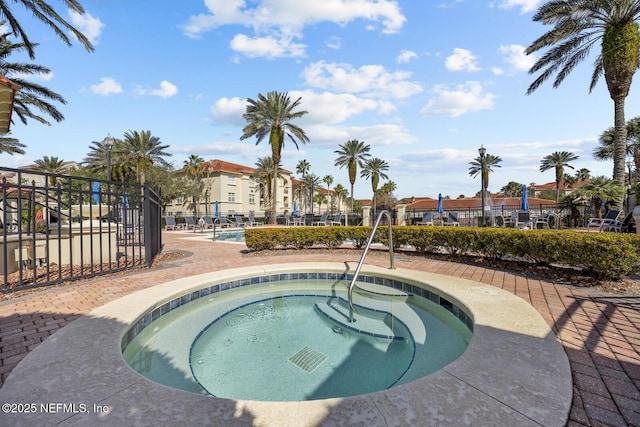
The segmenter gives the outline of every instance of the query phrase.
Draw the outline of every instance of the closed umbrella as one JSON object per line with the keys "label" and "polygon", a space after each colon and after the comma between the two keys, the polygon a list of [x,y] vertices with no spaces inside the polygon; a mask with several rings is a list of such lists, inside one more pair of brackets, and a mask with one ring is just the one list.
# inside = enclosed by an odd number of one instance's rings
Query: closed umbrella
{"label": "closed umbrella", "polygon": [[216,199],[215,204],[215,217],[219,217],[219,203]]}
{"label": "closed umbrella", "polygon": [[297,216],[297,203],[295,200],[293,203],[293,216]]}
{"label": "closed umbrella", "polygon": [[528,211],[529,210],[528,199],[528,195],[526,185],[523,185],[522,188],[521,206],[520,209],[524,211]]}
{"label": "closed umbrella", "polygon": [[438,198],[438,205],[437,212],[440,214],[444,213],[443,212],[443,204],[442,197],[441,193],[439,193]]}
{"label": "closed umbrella", "polygon": [[99,183],[95,181],[94,181],[92,185],[93,195],[93,202],[94,200],[95,204],[99,204],[100,202],[100,193],[99,195],[100,190]]}

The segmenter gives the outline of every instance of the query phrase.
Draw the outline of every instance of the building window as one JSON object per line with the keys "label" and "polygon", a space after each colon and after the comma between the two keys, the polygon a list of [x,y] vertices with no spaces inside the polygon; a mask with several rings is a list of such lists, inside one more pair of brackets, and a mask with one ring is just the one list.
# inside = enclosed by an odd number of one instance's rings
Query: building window
{"label": "building window", "polygon": [[228,184],[231,185],[235,185],[236,183],[236,177],[234,176],[229,176],[228,179]]}
{"label": "building window", "polygon": [[228,194],[228,202],[234,202],[236,201],[235,194],[236,193],[230,192]]}
{"label": "building window", "polygon": [[181,205],[184,203],[184,198],[181,196],[176,199],[176,204]]}
{"label": "building window", "polygon": [[249,204],[255,204],[255,195],[254,193],[250,193],[249,196]]}
{"label": "building window", "polygon": [[255,185],[255,180],[253,176],[250,176],[249,179],[249,187],[254,187]]}

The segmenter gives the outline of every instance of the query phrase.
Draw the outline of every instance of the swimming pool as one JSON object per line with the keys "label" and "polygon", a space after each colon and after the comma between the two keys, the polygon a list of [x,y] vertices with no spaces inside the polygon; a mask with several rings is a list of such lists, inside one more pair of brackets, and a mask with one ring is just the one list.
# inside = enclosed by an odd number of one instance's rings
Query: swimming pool
{"label": "swimming pool", "polygon": [[457,358],[464,352],[471,337],[471,318],[456,304],[457,317],[453,312],[454,305],[439,295],[405,282],[364,275],[354,295],[356,323],[347,322],[349,312],[346,291],[352,276],[347,273],[299,272],[248,278],[207,288],[202,296],[190,293],[188,298],[180,298],[181,305],[170,311],[171,302],[166,303],[165,315],[156,312],[156,319],[146,326],[134,325],[128,337],[136,336],[125,346],[124,357],[135,370],[148,378],[166,385],[198,393],[208,393],[216,397],[269,401],[294,401],[341,397],[374,392],[407,383],[436,371]]}

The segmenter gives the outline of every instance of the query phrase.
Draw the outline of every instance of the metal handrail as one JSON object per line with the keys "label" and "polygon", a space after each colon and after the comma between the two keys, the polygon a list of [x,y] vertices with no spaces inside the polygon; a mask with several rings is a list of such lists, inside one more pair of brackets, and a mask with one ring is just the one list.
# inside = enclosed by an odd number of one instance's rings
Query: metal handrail
{"label": "metal handrail", "polygon": [[388,220],[388,235],[389,243],[390,265],[390,269],[394,269],[393,239],[392,234],[392,226],[391,224],[392,220],[390,214],[387,210],[382,210],[379,214],[373,228],[365,247],[364,251],[357,266],[352,280],[349,286],[348,291],[349,315],[349,322],[355,322],[353,302],[352,298],[354,286],[371,244],[375,235],[375,233],[381,220],[383,215],[386,215]]}

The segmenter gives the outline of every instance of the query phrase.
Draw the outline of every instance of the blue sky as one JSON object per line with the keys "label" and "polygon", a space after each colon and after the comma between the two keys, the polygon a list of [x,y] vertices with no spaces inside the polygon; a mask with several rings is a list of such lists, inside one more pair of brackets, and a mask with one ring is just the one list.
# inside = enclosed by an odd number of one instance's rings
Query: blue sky
{"label": "blue sky", "polygon": [[[297,150],[291,142],[285,142],[282,165],[293,172],[299,160],[306,159],[317,176],[333,175],[334,183],[349,187],[347,171],[334,166],[338,145],[354,138],[371,145],[371,154],[389,162],[388,178],[397,184],[396,197],[475,194],[480,186],[479,177],[471,178],[467,171],[481,144],[504,160],[490,177],[489,190],[495,192],[510,181],[543,183],[554,181],[554,171],[539,172],[540,159],[554,151],[570,151],[580,156],[573,167],[590,169],[593,175],[612,175],[612,163],[593,160],[592,152],[602,131],[613,125],[613,106],[603,78],[591,95],[588,90],[594,57],[586,59],[557,90],[548,82],[531,95],[524,94],[534,78],[527,72],[535,58],[524,56],[523,49],[549,28],[531,21],[539,0],[452,1],[327,0],[321,1],[279,0],[193,0],[180,2],[163,0],[82,0],[87,13],[78,17],[59,10],[93,41],[96,51],[88,54],[78,42],[68,48],[49,30],[15,5],[14,9],[32,41],[38,42],[35,62],[53,70],[38,81],[63,95],[69,104],[59,106],[66,120],[50,125],[14,123],[11,135],[27,145],[26,156],[0,155],[0,164],[13,167],[29,164],[45,155],[81,162],[91,143],[111,135],[120,138],[127,130],[149,130],[168,146],[177,169],[190,154],[253,166],[258,157],[271,155],[267,141],[255,146],[255,140],[241,140],[246,99],[272,90],[287,91],[293,100],[302,96],[301,105],[309,114],[295,122],[306,131],[311,141]],[[640,115],[637,81],[625,104],[627,119]],[[371,183],[359,177],[354,188],[356,198],[371,198]]]}

